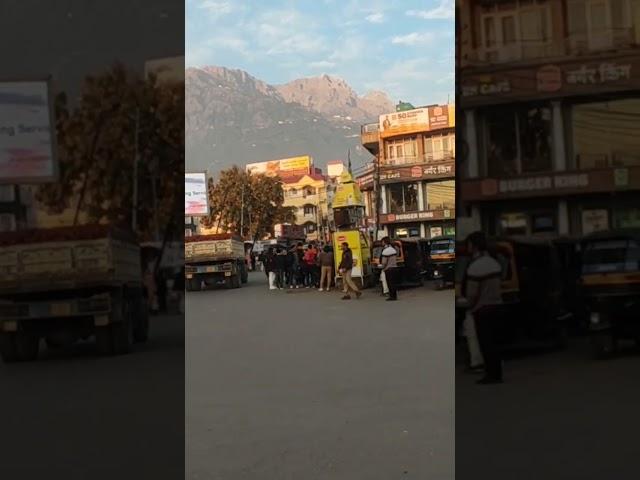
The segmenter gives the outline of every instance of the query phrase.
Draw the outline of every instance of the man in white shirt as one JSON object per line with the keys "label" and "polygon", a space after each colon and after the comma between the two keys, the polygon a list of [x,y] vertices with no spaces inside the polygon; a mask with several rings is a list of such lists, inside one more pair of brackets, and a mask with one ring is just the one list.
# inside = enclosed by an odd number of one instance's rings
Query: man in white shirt
{"label": "man in white shirt", "polygon": [[467,239],[467,246],[472,259],[467,269],[466,276],[466,295],[469,311],[474,320],[477,338],[485,365],[485,376],[478,383],[485,384],[502,383],[502,362],[499,349],[496,340],[496,334],[502,312],[500,307],[502,303],[501,290],[502,268],[499,262],[488,254],[486,238],[482,232],[473,232]]}
{"label": "man in white shirt", "polygon": [[386,237],[382,239],[384,247],[381,255],[382,259],[381,265],[384,276],[386,280],[389,296],[386,300],[389,301],[397,301],[397,286],[399,281],[398,276],[397,259],[398,253],[393,246],[389,237]]}

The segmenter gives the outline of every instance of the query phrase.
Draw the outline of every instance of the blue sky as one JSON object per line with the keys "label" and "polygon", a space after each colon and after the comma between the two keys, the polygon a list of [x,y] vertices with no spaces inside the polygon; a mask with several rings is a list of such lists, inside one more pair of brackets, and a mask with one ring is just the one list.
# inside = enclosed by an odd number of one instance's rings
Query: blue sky
{"label": "blue sky", "polygon": [[416,105],[443,103],[454,98],[454,0],[263,0],[186,0],[186,66],[214,65],[242,69],[268,83],[279,84],[298,78],[327,74],[343,78],[361,95],[370,90],[384,90],[395,100],[407,101]]}

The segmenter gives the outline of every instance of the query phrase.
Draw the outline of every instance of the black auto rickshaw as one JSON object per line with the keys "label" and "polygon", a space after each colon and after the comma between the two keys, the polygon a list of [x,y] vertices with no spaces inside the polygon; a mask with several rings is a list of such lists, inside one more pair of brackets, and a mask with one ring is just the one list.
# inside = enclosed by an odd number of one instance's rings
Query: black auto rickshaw
{"label": "black auto rickshaw", "polygon": [[427,278],[434,281],[437,289],[442,289],[448,286],[453,286],[455,283],[455,268],[456,270],[455,255],[456,245],[454,236],[439,236],[431,239],[429,243],[427,274]]}
{"label": "black auto rickshaw", "polygon": [[[543,348],[564,346],[567,338],[568,308],[563,304],[564,295],[563,290],[565,285],[563,267],[558,249],[551,240],[509,237],[493,239],[490,243],[489,253],[503,266],[502,285],[502,297],[506,321],[501,323],[503,329],[499,333],[500,341],[505,348]],[[466,268],[470,260],[462,247],[458,250],[456,259],[459,267]],[[458,307],[456,316],[459,323],[463,318],[464,308]],[[460,282],[464,282],[463,273],[459,273]],[[457,296],[463,296],[463,292],[457,290]]]}
{"label": "black auto rickshaw", "polygon": [[606,357],[616,351],[620,339],[632,339],[640,346],[640,230],[618,230],[609,232],[595,233],[584,238],[581,244],[582,264],[580,283],[581,295],[589,311],[589,331],[594,354],[598,358]]}
{"label": "black auto rickshaw", "polygon": [[[423,275],[425,264],[420,243],[417,239],[395,239],[391,241],[398,254],[397,260],[399,272],[399,287],[414,287],[423,285]],[[384,247],[381,241],[377,241],[373,243],[372,256],[372,262],[377,279],[379,279],[381,258],[382,251]]]}

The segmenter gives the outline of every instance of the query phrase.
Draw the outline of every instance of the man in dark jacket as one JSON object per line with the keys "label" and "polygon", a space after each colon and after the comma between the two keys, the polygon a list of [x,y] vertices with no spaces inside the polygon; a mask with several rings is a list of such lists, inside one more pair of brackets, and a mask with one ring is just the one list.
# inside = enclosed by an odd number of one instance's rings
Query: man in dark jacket
{"label": "man in dark jacket", "polygon": [[344,297],[343,295],[342,300],[347,300],[351,299],[350,292],[354,291],[356,298],[360,298],[362,292],[358,288],[352,280],[353,256],[352,252],[347,242],[342,242],[342,258],[339,266],[339,270],[342,276]]}

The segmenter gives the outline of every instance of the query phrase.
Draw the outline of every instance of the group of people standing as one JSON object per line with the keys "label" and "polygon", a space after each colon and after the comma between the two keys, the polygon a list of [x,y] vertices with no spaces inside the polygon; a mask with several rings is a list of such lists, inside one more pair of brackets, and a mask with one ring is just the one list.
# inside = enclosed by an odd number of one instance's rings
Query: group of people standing
{"label": "group of people standing", "polygon": [[281,246],[270,247],[262,256],[261,261],[264,266],[264,270],[269,280],[269,288],[272,290],[288,288],[317,288],[321,291],[331,291],[333,276],[334,254],[331,245],[319,245],[313,242],[305,246],[301,242],[287,249]]}
{"label": "group of people standing", "polygon": [[[319,245],[314,242],[305,245],[301,242],[289,248],[278,246],[271,247],[259,257],[264,267],[264,271],[268,278],[270,290],[308,288],[316,288],[320,291],[330,292],[334,283],[334,265],[335,261],[333,247],[329,244]],[[381,253],[380,264],[384,293],[388,296],[387,301],[397,301],[397,257],[398,253],[388,237],[383,240],[384,248]],[[359,299],[362,293],[355,283],[352,277],[352,272],[354,265],[353,253],[347,242],[343,242],[340,246],[342,254],[338,270],[342,279],[343,295],[342,300],[351,300],[352,294]]]}

